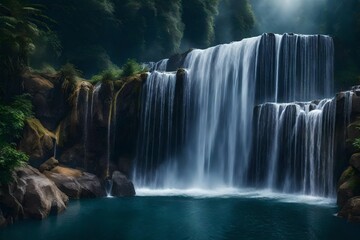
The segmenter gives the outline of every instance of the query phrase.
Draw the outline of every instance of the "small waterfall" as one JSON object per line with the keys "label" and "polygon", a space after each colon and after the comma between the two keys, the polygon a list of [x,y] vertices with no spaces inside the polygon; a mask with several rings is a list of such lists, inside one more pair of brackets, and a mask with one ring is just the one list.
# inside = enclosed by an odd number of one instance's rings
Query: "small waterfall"
{"label": "small waterfall", "polygon": [[[195,188],[244,187],[254,186],[264,188],[269,188],[285,192],[293,192],[316,195],[329,196],[333,195],[333,143],[335,123],[334,117],[335,101],[327,99],[309,103],[312,99],[322,99],[332,95],[333,81],[333,43],[330,37],[321,35],[271,34],[264,35],[203,50],[192,50],[185,59],[186,76],[181,85],[174,73],[162,73],[155,71],[150,75],[143,89],[142,99],[143,103],[139,134],[139,145],[134,175],[136,185],[157,188]],[[177,138],[179,133],[182,137],[180,152],[174,151],[171,141]],[[180,130],[174,138],[173,123],[180,115],[182,121]],[[181,108],[174,108],[174,104],[178,102],[176,96],[181,94]]]}
{"label": "small waterfall", "polygon": [[106,196],[107,198],[111,198],[112,197],[111,192],[112,194],[113,181],[110,177],[106,179],[105,180],[105,188]]}
{"label": "small waterfall", "polygon": [[110,169],[111,151],[112,142],[111,139],[111,130],[113,110],[113,101],[110,102],[110,103],[108,119],[107,130],[107,149],[106,166],[106,171],[105,176],[108,177],[110,176]]}
{"label": "small waterfall", "polygon": [[322,196],[329,196],[334,194],[333,183],[333,171],[334,137],[336,110],[335,99],[326,99],[319,102],[295,103],[282,104],[272,103],[268,103],[258,106],[254,117],[255,129],[253,149],[253,158],[249,169],[250,173],[249,180],[251,184],[257,187],[267,187],[273,189],[277,189],[284,192],[291,192]]}
{"label": "small waterfall", "polygon": [[84,124],[84,130],[83,128],[84,134],[84,161],[83,165],[86,170],[87,168],[87,162],[88,144],[89,138],[88,140],[88,135],[90,130],[88,126],[89,126],[89,109],[90,105],[89,100],[89,95],[93,93],[92,92],[86,91],[85,94],[85,107]]}
{"label": "small waterfall", "polygon": [[150,71],[153,71],[166,72],[167,66],[169,59],[162,59],[164,60],[160,60],[159,62],[153,63],[155,64],[151,67]]}

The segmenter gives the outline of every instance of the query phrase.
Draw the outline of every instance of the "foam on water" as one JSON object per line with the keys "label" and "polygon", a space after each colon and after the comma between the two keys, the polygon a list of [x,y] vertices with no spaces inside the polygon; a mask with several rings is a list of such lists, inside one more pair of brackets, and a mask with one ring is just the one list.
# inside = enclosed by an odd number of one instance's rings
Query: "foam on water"
{"label": "foam on water", "polygon": [[290,203],[299,203],[315,205],[331,206],[331,207],[335,205],[335,199],[315,196],[309,195],[287,194],[283,193],[275,192],[270,189],[259,190],[251,188],[228,188],[224,187],[226,188],[208,189],[193,188],[185,189],[166,188],[164,189],[138,188],[137,187],[136,194],[139,197],[181,197],[200,198],[198,199],[207,198],[247,198],[260,199],[273,200],[281,202]]}

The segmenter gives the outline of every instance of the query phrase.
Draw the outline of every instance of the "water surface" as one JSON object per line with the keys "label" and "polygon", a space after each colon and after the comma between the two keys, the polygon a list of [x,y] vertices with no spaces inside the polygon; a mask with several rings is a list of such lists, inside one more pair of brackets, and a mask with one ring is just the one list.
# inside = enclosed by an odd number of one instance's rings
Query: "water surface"
{"label": "water surface", "polygon": [[[180,239],[356,239],[360,234],[360,226],[348,223],[334,216],[337,210],[333,203],[314,198],[303,199],[298,197],[293,198],[282,195],[275,197],[265,193],[251,194],[227,194],[219,196],[202,193],[195,195],[190,192],[175,196],[153,196],[160,193],[152,193],[142,190],[140,196],[132,198],[107,198],[90,200],[72,201],[66,212],[58,216],[52,216],[42,221],[23,221],[0,231],[0,239],[45,239],[157,239],[169,239],[173,240]],[[297,199],[303,203],[298,203]]]}

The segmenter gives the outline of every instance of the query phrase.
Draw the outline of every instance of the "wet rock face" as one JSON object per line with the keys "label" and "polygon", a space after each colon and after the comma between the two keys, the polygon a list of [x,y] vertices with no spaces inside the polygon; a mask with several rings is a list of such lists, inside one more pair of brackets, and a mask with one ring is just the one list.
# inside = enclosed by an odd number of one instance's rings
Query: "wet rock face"
{"label": "wet rock face", "polygon": [[43,126],[38,119],[28,119],[26,123],[23,135],[19,145],[20,150],[24,152],[29,155],[30,159],[30,164],[37,167],[54,154],[55,140],[55,135]]}
{"label": "wet rock face", "polygon": [[114,137],[114,143],[113,153],[114,151],[113,157],[119,170],[127,174],[130,172],[131,162],[126,161],[133,158],[135,154],[138,134],[139,120],[140,98],[142,83],[141,79],[133,79],[124,85],[122,89],[115,95],[115,102],[114,107],[115,113],[114,115],[115,121],[113,121]]}
{"label": "wet rock face", "polygon": [[184,53],[180,54],[176,54],[170,57],[167,66],[167,71],[175,71],[179,68],[183,68],[184,67],[184,63],[187,56],[193,49],[190,49]]}
{"label": "wet rock face", "polygon": [[69,108],[65,97],[62,91],[61,85],[58,81],[58,76],[43,76],[27,72],[22,76],[24,84],[24,88],[25,92],[31,94],[33,98],[32,102],[34,106],[35,115],[42,123],[45,127],[51,130],[55,130],[60,121],[65,117]]}
{"label": "wet rock face", "polygon": [[8,223],[18,219],[26,218],[45,219],[50,213],[54,214],[58,214],[65,210],[69,198],[57,188],[55,184],[37,170],[29,166],[26,166],[18,169],[15,173],[13,182],[6,186],[2,186],[0,194],[0,204],[2,207],[3,217],[6,218]]}

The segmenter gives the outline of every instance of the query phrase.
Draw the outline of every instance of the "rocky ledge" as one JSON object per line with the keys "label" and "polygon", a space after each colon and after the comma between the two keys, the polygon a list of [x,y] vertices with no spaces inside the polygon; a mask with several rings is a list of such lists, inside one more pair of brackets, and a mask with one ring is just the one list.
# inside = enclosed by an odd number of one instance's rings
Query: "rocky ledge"
{"label": "rocky ledge", "polygon": [[360,139],[360,91],[358,86],[352,88],[351,94],[352,94],[350,106],[351,108],[350,121],[346,127],[346,140],[344,144],[346,149],[345,152],[341,153],[337,158],[341,164],[345,170],[341,175],[340,179],[337,186],[337,204],[339,208],[338,216],[348,220],[348,221],[360,223],[360,149],[353,143],[359,139]]}
{"label": "rocky ledge", "polygon": [[[30,166],[23,167],[16,170],[13,175],[13,181],[9,184],[4,186],[0,186],[0,228],[13,223],[18,220],[27,219],[43,219],[47,217],[51,214],[59,214],[65,210],[69,199],[92,198],[105,197],[105,187],[102,181],[96,175],[67,167],[61,166],[56,159],[51,158],[39,167],[40,171]],[[123,197],[134,196],[135,192],[133,184],[122,173],[115,171],[112,177],[113,184],[112,193],[113,196]]]}
{"label": "rocky ledge", "polygon": [[29,218],[42,219],[46,218],[50,214],[58,214],[65,210],[69,198],[67,195],[60,191],[54,183],[36,169],[30,166],[26,166],[18,169],[14,174],[12,183],[0,187],[0,226],[11,224],[16,220]]}

